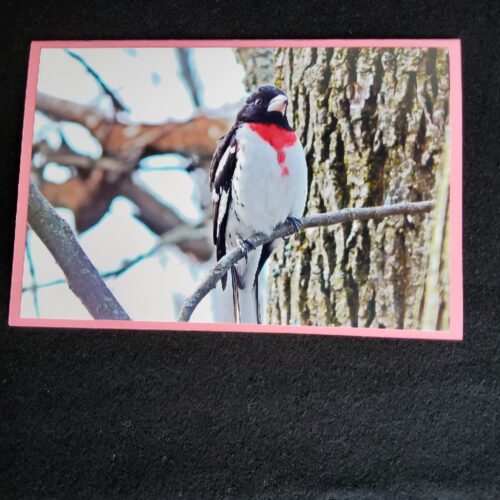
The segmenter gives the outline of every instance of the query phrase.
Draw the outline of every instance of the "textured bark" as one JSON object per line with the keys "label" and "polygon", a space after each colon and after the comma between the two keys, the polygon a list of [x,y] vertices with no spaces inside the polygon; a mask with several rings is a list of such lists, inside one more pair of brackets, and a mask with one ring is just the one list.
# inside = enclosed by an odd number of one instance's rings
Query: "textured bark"
{"label": "textured bark", "polygon": [[449,163],[447,153],[449,77],[447,51],[439,49],[278,49],[275,55],[276,82],[290,97],[289,118],[304,144],[309,168],[310,187],[306,213],[320,213],[344,208],[436,199],[436,207],[433,213],[357,222],[325,228],[293,238],[276,251],[272,257],[269,285],[268,319],[271,323],[441,329],[448,328],[448,286],[449,280],[448,205]]}
{"label": "textured bark", "polygon": [[235,50],[238,61],[241,63],[245,70],[245,77],[243,82],[247,90],[251,92],[259,86],[273,83],[274,79],[274,60],[275,50],[271,48],[239,48]]}

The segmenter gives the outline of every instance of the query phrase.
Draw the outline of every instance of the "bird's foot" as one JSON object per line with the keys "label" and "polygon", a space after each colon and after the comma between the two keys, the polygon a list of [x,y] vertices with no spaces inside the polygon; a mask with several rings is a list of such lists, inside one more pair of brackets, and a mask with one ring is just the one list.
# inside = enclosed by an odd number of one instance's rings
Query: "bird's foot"
{"label": "bird's foot", "polygon": [[257,248],[256,247],[250,240],[246,240],[238,236],[237,237],[237,243],[240,248],[242,251],[246,261],[248,262],[248,254],[251,250],[255,250]]}
{"label": "bird's foot", "polygon": [[294,231],[295,232],[299,232],[302,227],[302,223],[300,219],[290,216],[285,220],[293,227]]}

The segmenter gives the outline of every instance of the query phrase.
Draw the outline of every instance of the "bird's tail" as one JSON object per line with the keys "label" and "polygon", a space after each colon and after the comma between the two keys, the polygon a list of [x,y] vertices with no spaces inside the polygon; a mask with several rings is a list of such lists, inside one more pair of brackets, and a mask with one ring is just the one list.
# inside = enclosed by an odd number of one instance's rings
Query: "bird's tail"
{"label": "bird's tail", "polygon": [[231,270],[232,285],[233,293],[233,301],[234,321],[239,324],[243,323],[252,324],[259,323],[260,319],[258,311],[258,299],[255,286],[244,288],[241,287],[241,281],[238,275],[237,270],[233,267]]}
{"label": "bird's tail", "polygon": [[232,287],[233,303],[234,323],[240,323],[241,317],[239,298],[239,289],[240,291],[239,282],[239,278],[236,270],[234,266],[231,269]]}

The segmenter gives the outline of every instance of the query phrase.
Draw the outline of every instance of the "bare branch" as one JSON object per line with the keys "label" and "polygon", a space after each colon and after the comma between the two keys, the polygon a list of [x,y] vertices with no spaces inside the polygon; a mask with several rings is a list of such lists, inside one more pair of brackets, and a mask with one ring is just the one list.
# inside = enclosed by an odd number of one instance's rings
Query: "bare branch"
{"label": "bare branch", "polygon": [[[105,170],[91,169],[87,177],[75,175],[63,183],[59,184],[47,181],[42,181],[40,189],[52,206],[67,208],[74,212],[77,232],[82,232],[97,223],[108,210],[111,203],[114,198],[121,195],[130,200],[138,209],[135,217],[157,235],[162,236],[176,228],[189,227],[190,235],[186,234],[176,242],[182,251],[191,255],[200,261],[207,261],[214,252],[208,236],[196,231],[197,236],[193,238],[194,230],[199,228],[199,224],[186,224],[171,205],[157,197],[145,187],[134,183],[133,179],[128,176],[124,176],[114,182],[105,182],[103,178]],[[82,156],[81,161],[81,166],[86,159]],[[184,228],[184,234],[188,229]]]}
{"label": "bare branch", "polygon": [[112,102],[114,108],[116,112],[121,111],[129,112],[129,110],[119,98],[115,94],[105,83],[97,72],[91,67],[87,63],[84,58],[68,49],[65,49],[65,52],[71,57],[78,61],[95,80],[104,92],[105,94],[109,96]]}
{"label": "bare branch", "polygon": [[195,108],[200,108],[202,103],[200,95],[199,83],[196,74],[195,68],[193,67],[192,54],[192,49],[186,48],[176,48],[175,50],[179,64],[182,78],[188,89]]}
{"label": "bare branch", "polygon": [[69,287],[80,300],[94,319],[102,319],[131,320],[106,285],[96,269],[78,243],[72,229],[57,213],[40,192],[36,185],[30,182],[30,187],[28,213],[28,222],[31,227],[47,247],[66,276]]}
{"label": "bare branch", "polygon": [[[405,203],[383,206],[355,208],[349,208],[334,212],[312,215],[301,219],[301,229],[319,227],[345,223],[357,220],[362,221],[370,219],[379,219],[395,215],[410,214],[429,212],[434,206],[434,201],[422,201],[424,202]],[[229,270],[233,265],[244,257],[242,248],[236,248],[224,256],[210,271],[194,293],[187,298],[179,314],[178,321],[189,321],[194,310],[204,297],[215,287],[218,282]],[[247,240],[256,248],[279,238],[290,236],[296,232],[292,225],[284,223],[276,227],[270,235],[256,234]]]}
{"label": "bare branch", "polygon": [[113,127],[113,122],[108,119],[97,107],[81,105],[77,103],[38,92],[36,104],[36,109],[56,121],[68,121],[80,124],[88,129],[103,145]]}
{"label": "bare branch", "polygon": [[38,319],[40,316],[39,298],[38,291],[39,287],[36,278],[36,272],[32,255],[31,248],[31,244],[30,233],[28,232],[26,236],[26,255],[32,283],[30,289],[33,294],[33,298],[35,313]]}
{"label": "bare branch", "polygon": [[122,173],[129,172],[133,169],[135,165],[130,165],[123,161],[110,156],[102,156],[96,159],[85,155],[80,154],[74,151],[65,144],[56,150],[49,147],[46,142],[42,142],[37,145],[37,151],[40,155],[39,161],[42,166],[50,162],[53,162],[63,166],[74,167],[79,169],[88,170],[96,169],[114,173]]}
{"label": "bare branch", "polygon": [[[161,237],[161,239],[147,251],[138,255],[131,259],[125,260],[120,267],[113,270],[103,272],[99,274],[103,280],[119,277],[139,263],[149,258],[154,257],[157,252],[166,245],[178,245],[183,242],[191,240],[197,240],[202,238],[206,238],[207,229],[203,227],[198,228],[186,224],[177,226]],[[54,286],[68,284],[67,279],[58,279],[48,282],[27,286],[22,289],[23,293],[37,290]]]}
{"label": "bare branch", "polygon": [[205,228],[196,228],[186,224],[177,226],[167,233],[163,235],[159,241],[146,252],[138,255],[132,259],[125,261],[120,268],[100,274],[103,279],[107,279],[121,276],[132,267],[146,259],[153,257],[159,250],[167,245],[179,245],[188,241],[195,240],[202,238],[206,239],[206,232]]}
{"label": "bare branch", "polygon": [[211,158],[217,145],[217,141],[228,129],[230,125],[229,120],[224,118],[215,118],[201,115],[184,122],[169,121],[160,125],[137,124],[126,124],[117,122],[106,117],[104,113],[96,107],[83,105],[38,92],[36,106],[37,110],[57,121],[71,121],[84,126],[99,140],[105,153],[116,156],[137,151],[141,152],[147,148],[148,154],[173,152],[183,154],[189,157],[196,155],[201,158]]}
{"label": "bare branch", "polygon": [[[178,226],[181,227],[186,226],[184,222],[174,210],[160,201],[151,193],[135,183],[129,178],[125,178],[119,185],[119,193],[130,200],[138,207],[139,212],[135,217],[157,234],[162,235],[171,231]],[[213,249],[205,234],[195,239],[191,238],[186,238],[179,240],[178,245],[181,250],[192,255],[201,261],[205,261],[209,259],[213,253]]]}

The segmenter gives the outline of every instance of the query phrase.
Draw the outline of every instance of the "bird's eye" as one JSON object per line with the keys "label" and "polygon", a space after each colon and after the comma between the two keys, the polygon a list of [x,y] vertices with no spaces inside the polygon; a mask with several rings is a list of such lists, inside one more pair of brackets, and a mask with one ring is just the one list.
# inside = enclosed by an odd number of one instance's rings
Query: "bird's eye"
{"label": "bird's eye", "polygon": [[260,105],[262,101],[259,97],[258,99],[255,100],[255,105]]}

